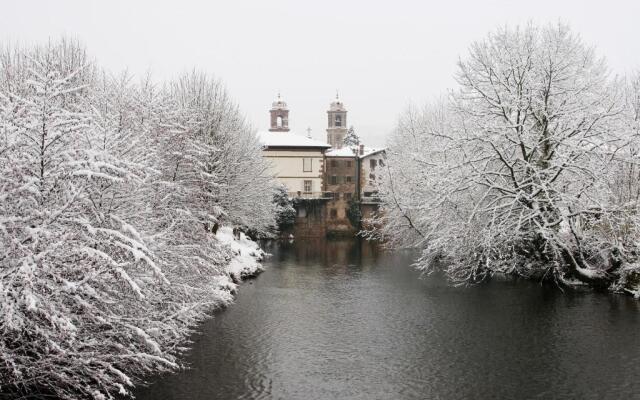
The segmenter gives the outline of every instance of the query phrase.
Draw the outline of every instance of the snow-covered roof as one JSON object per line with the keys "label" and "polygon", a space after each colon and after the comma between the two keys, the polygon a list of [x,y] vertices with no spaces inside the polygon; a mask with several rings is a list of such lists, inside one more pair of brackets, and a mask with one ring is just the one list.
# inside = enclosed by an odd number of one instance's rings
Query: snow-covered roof
{"label": "snow-covered roof", "polygon": [[262,131],[257,133],[257,137],[262,145],[268,147],[305,147],[324,148],[328,148],[331,146],[324,142],[308,138],[308,137],[297,135],[291,132],[274,132]]}
{"label": "snow-covered roof", "polygon": [[340,100],[338,95],[336,92],[336,98],[330,104],[330,111],[346,111],[346,108],[344,107],[344,103]]}
{"label": "snow-covered roof", "polygon": [[272,104],[272,109],[275,110],[286,110],[288,109],[287,104],[281,97],[279,93],[277,97]]}
{"label": "snow-covered roof", "polygon": [[328,157],[355,157],[356,155],[360,158],[364,158],[372,155],[386,150],[383,148],[378,148],[364,147],[363,154],[360,154],[360,149],[356,146],[352,146],[350,147],[345,147],[338,149],[330,149],[324,154]]}
{"label": "snow-covered roof", "polygon": [[364,158],[375,154],[378,153],[386,151],[386,149],[384,148],[369,148],[365,147],[364,150],[364,154],[360,155],[360,158]]}
{"label": "snow-covered roof", "polygon": [[324,154],[329,157],[355,157],[357,153],[357,148],[345,147],[338,149],[333,149],[333,148],[329,150]]}

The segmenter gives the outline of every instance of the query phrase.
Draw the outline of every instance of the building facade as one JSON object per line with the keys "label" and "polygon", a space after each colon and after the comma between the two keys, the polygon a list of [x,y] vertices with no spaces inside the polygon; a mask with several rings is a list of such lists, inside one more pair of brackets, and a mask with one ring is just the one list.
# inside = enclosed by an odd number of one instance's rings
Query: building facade
{"label": "building facade", "polygon": [[358,229],[357,225],[352,222],[353,217],[350,218],[350,210],[353,205],[358,199],[358,160],[352,149],[347,147],[339,149],[332,149],[325,153],[325,175],[326,189],[331,195],[327,205],[327,230],[334,235],[353,235]]}
{"label": "building facade", "polygon": [[370,218],[379,210],[380,202],[378,195],[378,188],[376,182],[379,176],[384,170],[386,159],[386,153],[384,149],[369,149],[362,147],[359,149],[360,169],[359,177],[360,207],[362,219],[366,220]]}

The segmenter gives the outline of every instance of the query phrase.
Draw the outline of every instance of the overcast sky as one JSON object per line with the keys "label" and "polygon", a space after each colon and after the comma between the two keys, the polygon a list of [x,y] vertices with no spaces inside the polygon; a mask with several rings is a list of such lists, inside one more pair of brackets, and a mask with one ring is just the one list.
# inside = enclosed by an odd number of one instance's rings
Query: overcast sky
{"label": "overcast sky", "polygon": [[167,1],[60,1],[0,0],[0,40],[27,44],[69,34],[81,40],[102,65],[115,72],[125,68],[139,75],[150,69],[158,80],[169,78],[194,67],[211,73],[222,79],[253,125],[259,129],[268,129],[268,110],[279,89],[290,107],[290,127],[302,135],[311,126],[315,138],[326,138],[326,110],[337,89],[349,112],[348,121],[369,144],[380,145],[394,125],[398,114],[411,102],[422,103],[455,86],[452,77],[458,57],[466,54],[469,45],[500,25],[524,23],[530,20],[538,23],[564,21],[607,57],[613,72],[622,74],[640,67],[640,0],[556,0],[508,1],[504,0],[384,1],[285,0]]}

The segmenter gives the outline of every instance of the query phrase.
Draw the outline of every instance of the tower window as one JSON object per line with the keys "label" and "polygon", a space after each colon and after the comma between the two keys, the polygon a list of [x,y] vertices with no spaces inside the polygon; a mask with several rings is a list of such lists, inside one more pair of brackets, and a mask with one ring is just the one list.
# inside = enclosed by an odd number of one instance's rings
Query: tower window
{"label": "tower window", "polygon": [[278,116],[276,119],[276,126],[279,128],[283,127],[283,120],[282,116]]}
{"label": "tower window", "polygon": [[341,127],[342,125],[342,119],[341,115],[336,115],[335,120],[335,126],[337,127]]}

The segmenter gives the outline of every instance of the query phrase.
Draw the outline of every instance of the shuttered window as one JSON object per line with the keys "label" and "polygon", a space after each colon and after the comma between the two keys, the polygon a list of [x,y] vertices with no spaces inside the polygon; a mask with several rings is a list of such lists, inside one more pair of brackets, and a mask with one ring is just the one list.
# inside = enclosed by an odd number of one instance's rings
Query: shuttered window
{"label": "shuttered window", "polygon": [[312,172],[312,158],[303,158],[303,172]]}

